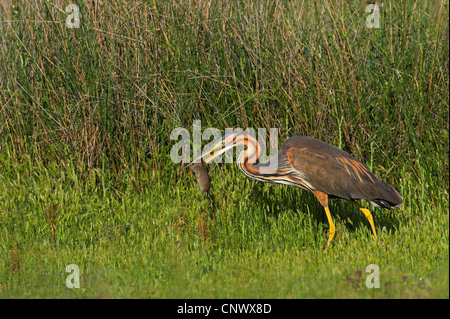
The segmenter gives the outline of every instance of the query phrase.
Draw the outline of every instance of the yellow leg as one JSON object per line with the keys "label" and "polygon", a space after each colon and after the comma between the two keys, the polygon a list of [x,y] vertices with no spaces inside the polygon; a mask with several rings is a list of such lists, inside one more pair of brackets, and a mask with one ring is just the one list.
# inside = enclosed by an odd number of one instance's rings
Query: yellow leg
{"label": "yellow leg", "polygon": [[326,249],[329,245],[334,237],[335,233],[335,226],[331,217],[331,215],[328,207],[324,207],[329,224],[329,236],[327,241],[323,249],[324,253],[326,250]]}
{"label": "yellow leg", "polygon": [[355,202],[351,201],[351,203],[360,209],[364,214],[369,222],[372,229],[372,231],[376,239],[377,239],[377,234],[375,229],[375,225],[374,224],[372,215],[370,211],[362,207],[362,206]]}

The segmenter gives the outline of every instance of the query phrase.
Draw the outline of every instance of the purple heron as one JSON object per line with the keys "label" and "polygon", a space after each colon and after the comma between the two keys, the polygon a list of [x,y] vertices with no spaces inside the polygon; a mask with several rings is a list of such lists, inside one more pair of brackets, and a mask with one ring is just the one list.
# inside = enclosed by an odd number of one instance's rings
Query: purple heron
{"label": "purple heron", "polygon": [[[398,208],[403,201],[399,193],[392,187],[379,179],[354,157],[341,149],[317,139],[305,136],[293,136],[286,140],[277,155],[265,162],[258,161],[262,151],[259,143],[252,135],[245,133],[230,133],[223,137],[211,147],[185,167],[189,166],[201,159],[208,163],[226,151],[239,145],[244,145],[247,149],[240,154],[238,160],[239,169],[247,176],[262,182],[276,183],[295,186],[312,192],[324,208],[329,224],[329,236],[323,248],[324,252],[330,244],[335,234],[335,227],[328,206],[328,198],[339,198],[348,200],[362,211],[369,222],[373,233],[376,239],[377,235],[371,212],[354,201],[364,199],[374,206],[388,209]],[[276,169],[270,168],[273,161],[277,161]]]}

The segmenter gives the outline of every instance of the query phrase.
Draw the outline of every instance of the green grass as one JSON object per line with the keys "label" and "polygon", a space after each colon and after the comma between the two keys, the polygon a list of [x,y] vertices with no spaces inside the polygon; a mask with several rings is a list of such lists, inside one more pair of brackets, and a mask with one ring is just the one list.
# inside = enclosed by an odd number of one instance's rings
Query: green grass
{"label": "green grass", "polygon": [[[65,1],[41,1],[30,3],[0,1],[0,298],[436,298],[449,298],[449,272],[448,57],[448,2],[435,1],[418,5],[415,1],[387,2],[381,11],[380,29],[366,29],[366,1],[286,1],[262,2],[232,1],[222,4],[206,2],[152,1],[128,3],[103,1],[101,5],[81,4],[81,28],[69,30],[65,25]],[[291,187],[265,184],[249,180],[233,164],[219,165],[212,172],[211,200],[201,199],[195,178],[182,179],[178,165],[170,162],[170,131],[179,126],[192,131],[193,120],[202,119],[202,127],[279,128],[279,143],[293,135],[307,135],[322,139],[352,153],[382,179],[396,187],[405,200],[401,209],[389,211],[371,208],[379,238],[375,241],[365,216],[346,201],[331,200],[330,208],[338,233],[325,254],[321,250],[327,238],[328,224],[322,207],[310,193]],[[81,274],[81,289],[66,289],[66,265],[78,264]],[[380,289],[367,289],[365,268],[372,263],[380,267]]]}
{"label": "green grass", "polygon": [[[448,298],[448,190],[429,190],[432,199],[423,204],[413,197],[405,196],[405,208],[394,211],[375,211],[374,218],[379,238],[375,241],[364,216],[348,203],[333,200],[331,208],[337,227],[336,238],[325,254],[321,250],[327,236],[327,223],[321,206],[306,192],[284,186],[260,185],[247,179],[236,170],[216,169],[212,175],[214,188],[211,200],[198,200],[199,192],[195,180],[180,181],[174,185],[162,182],[159,177],[142,183],[142,189],[121,192],[102,184],[102,172],[95,181],[79,187],[77,175],[68,173],[57,177],[52,171],[25,166],[12,170],[19,174],[17,178],[2,179],[0,185],[1,261],[1,297],[127,298],[131,297],[180,298]],[[82,275],[80,289],[66,289],[65,283],[67,264],[78,264]],[[364,283],[369,274],[364,270],[370,263],[380,266],[380,289],[368,289]],[[419,192],[412,179],[405,178],[401,184],[402,193],[413,194]],[[240,189],[250,190],[244,197]]]}

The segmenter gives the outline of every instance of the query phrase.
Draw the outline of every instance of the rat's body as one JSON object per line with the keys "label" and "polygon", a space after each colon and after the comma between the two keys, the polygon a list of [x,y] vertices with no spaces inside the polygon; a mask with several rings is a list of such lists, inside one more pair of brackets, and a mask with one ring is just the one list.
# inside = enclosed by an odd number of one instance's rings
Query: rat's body
{"label": "rat's body", "polygon": [[207,198],[208,196],[211,184],[210,183],[211,181],[204,161],[202,159],[200,163],[193,163],[190,167],[191,171],[194,172],[197,178],[202,194],[201,197],[205,192]]}

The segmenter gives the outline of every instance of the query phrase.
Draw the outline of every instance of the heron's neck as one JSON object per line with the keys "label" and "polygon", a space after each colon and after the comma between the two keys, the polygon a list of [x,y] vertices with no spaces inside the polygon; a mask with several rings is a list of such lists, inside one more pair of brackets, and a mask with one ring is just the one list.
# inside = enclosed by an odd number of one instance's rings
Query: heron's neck
{"label": "heron's neck", "polygon": [[238,166],[244,173],[249,172],[253,175],[269,175],[273,174],[277,171],[278,167],[278,157],[274,156],[266,161],[260,162],[259,160],[262,152],[259,144],[256,144],[256,149],[253,149],[250,145],[247,150],[248,151],[243,151],[238,158]]}

